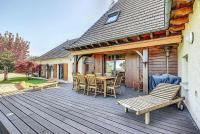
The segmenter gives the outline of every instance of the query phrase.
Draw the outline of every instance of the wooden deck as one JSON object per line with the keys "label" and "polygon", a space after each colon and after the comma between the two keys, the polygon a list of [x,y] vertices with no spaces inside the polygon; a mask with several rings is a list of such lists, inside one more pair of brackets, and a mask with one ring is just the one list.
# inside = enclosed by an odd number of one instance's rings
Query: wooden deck
{"label": "wooden deck", "polygon": [[[71,85],[63,85],[59,88],[45,89],[45,90],[33,92],[28,92],[26,93],[0,97],[0,133],[6,133],[8,131],[14,134],[36,134],[34,133],[45,134],[55,133],[60,134],[66,134],[70,133],[75,134],[83,133],[92,134],[100,133],[111,134],[117,133],[124,134],[128,133],[141,134],[145,133],[158,134],[162,133],[165,134],[170,134],[174,133],[179,134],[196,134],[200,133],[190,115],[187,110],[182,111],[178,111],[175,106],[168,107],[163,109],[152,112],[151,121],[151,125],[145,125],[143,116],[136,116],[134,112],[124,113],[124,109],[116,103],[116,99],[111,97],[103,98],[103,96],[98,96],[95,98],[92,96],[86,96],[82,94],[79,94],[71,90]],[[124,89],[120,98],[125,98],[140,95],[142,94],[129,89]]]}

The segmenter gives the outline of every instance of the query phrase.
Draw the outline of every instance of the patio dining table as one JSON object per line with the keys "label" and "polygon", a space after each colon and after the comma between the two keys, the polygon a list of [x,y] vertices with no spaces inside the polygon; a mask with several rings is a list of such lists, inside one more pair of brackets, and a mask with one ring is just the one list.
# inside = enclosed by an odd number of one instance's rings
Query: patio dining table
{"label": "patio dining table", "polygon": [[115,79],[115,77],[101,76],[97,76],[96,79],[100,81],[103,81],[104,87],[104,97],[106,97],[107,93],[106,95],[107,91],[107,80],[111,80]]}

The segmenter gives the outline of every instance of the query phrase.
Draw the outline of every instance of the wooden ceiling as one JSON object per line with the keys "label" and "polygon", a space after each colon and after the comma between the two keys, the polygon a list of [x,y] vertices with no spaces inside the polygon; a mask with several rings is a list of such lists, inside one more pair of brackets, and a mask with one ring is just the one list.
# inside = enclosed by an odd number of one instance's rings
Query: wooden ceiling
{"label": "wooden ceiling", "polygon": [[173,33],[180,32],[185,29],[185,24],[189,22],[189,14],[192,13],[193,10],[193,6],[194,0],[173,0],[171,14],[170,20],[170,24],[169,29],[170,33]]}
{"label": "wooden ceiling", "polygon": [[95,44],[91,44],[87,46],[83,46],[78,48],[74,48],[71,50],[75,50],[90,49],[101,47],[103,47],[117,45],[128,43],[141,41],[153,39],[161,38],[165,37],[178,35],[182,35],[182,30],[186,29],[185,28],[185,24],[189,22],[189,14],[192,13],[194,0],[172,0],[172,6],[171,11],[169,24],[169,28],[166,30],[159,31],[141,35],[117,39],[110,41],[104,42],[100,42]]}

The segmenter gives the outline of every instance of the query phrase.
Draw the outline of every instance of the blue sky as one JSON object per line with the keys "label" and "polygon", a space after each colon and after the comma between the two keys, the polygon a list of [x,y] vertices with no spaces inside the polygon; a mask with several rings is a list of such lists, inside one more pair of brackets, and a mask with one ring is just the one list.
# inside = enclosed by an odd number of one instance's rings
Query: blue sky
{"label": "blue sky", "polygon": [[111,0],[0,0],[0,33],[7,31],[14,33],[19,33],[25,40],[30,41],[30,55],[38,56],[44,53],[65,41],[71,39],[79,37],[91,26],[107,11],[110,5]]}

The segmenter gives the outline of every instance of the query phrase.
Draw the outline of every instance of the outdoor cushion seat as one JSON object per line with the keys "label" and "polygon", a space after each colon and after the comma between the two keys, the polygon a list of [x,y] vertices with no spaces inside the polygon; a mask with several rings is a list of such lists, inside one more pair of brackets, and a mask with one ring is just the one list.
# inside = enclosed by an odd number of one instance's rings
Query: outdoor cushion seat
{"label": "outdoor cushion seat", "polygon": [[136,111],[136,115],[146,114],[145,115],[145,124],[149,124],[150,122],[150,112],[173,104],[177,104],[177,105],[179,109],[183,109],[183,106],[182,101],[185,99],[182,97],[178,97],[178,95],[177,95],[180,90],[180,85],[176,85],[164,83],[163,83],[161,84],[160,84],[148,95],[131,98],[122,100],[119,100],[118,103],[119,104],[125,107],[125,112],[128,112],[128,108],[129,109]]}

